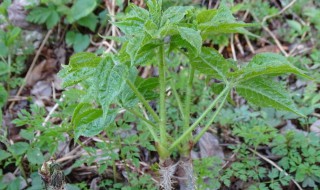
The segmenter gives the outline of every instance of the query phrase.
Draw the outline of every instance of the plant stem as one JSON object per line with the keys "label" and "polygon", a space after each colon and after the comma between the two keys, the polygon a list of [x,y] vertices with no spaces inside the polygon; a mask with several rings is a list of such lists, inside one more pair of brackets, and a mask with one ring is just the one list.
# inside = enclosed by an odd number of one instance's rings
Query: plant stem
{"label": "plant stem", "polygon": [[149,104],[142,94],[141,94],[135,86],[130,80],[126,80],[126,81],[129,86],[133,91],[138,98],[144,106],[150,113],[154,119],[155,121],[160,122],[159,116],[156,113],[153,109]]}
{"label": "plant stem", "polygon": [[224,97],[224,98],[217,109],[214,114],[206,125],[201,131],[195,138],[194,143],[197,143],[204,134],[209,128],[217,116],[220,112],[226,101],[229,93],[227,93]]}
{"label": "plant stem", "polygon": [[164,56],[165,54],[164,49],[164,45],[161,45],[159,48],[159,74],[160,98],[159,108],[160,116],[160,144],[165,148],[167,147],[166,126],[166,108],[165,104],[166,88],[165,68],[165,61]]}
{"label": "plant stem", "polygon": [[23,157],[19,158],[21,159],[18,165],[19,168],[22,174],[23,178],[27,181],[28,178],[27,177],[26,173],[22,164]]}
{"label": "plant stem", "polygon": [[150,132],[155,142],[159,142],[159,139],[153,128],[157,128],[157,126],[148,120],[142,115],[137,111],[133,109],[127,109],[127,111],[128,111],[139,118],[142,119],[145,124]]}
{"label": "plant stem", "polygon": [[[187,82],[186,92],[186,96],[184,104],[184,113],[185,117],[183,121],[183,132],[187,131],[190,126],[190,114],[191,100],[191,96],[193,81],[194,76],[195,72],[195,69],[190,65],[188,81]],[[190,152],[192,147],[188,142],[192,141],[192,133],[189,133],[187,137],[181,142],[180,141],[181,146],[179,149],[180,155],[183,156],[188,157],[189,154],[190,156]]]}
{"label": "plant stem", "polygon": [[190,112],[191,100],[191,96],[193,80],[194,76],[195,70],[191,65],[190,67],[190,72],[187,87],[186,93],[185,106],[185,112],[184,127],[184,131],[185,131],[189,128],[190,122]]}
{"label": "plant stem", "polygon": [[174,96],[177,102],[179,110],[181,114],[182,119],[184,120],[185,118],[184,111],[181,99],[175,87],[175,84],[171,78],[170,83],[170,85]]}
{"label": "plant stem", "polygon": [[229,92],[230,87],[228,85],[217,97],[209,106],[202,114],[187,130],[175,141],[174,141],[172,145],[170,146],[169,151],[171,151],[185,139],[198,125],[206,116],[213,108],[222,97],[226,95],[225,94]]}

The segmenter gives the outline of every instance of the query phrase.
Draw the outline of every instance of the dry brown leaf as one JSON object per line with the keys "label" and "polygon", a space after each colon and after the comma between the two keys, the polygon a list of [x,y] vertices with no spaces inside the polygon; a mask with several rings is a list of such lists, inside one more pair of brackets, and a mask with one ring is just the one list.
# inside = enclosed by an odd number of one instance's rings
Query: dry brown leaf
{"label": "dry brown leaf", "polygon": [[33,69],[31,73],[29,78],[26,79],[26,84],[27,86],[31,86],[35,84],[38,81],[45,79],[48,81],[52,80],[53,74],[57,72],[57,60],[49,58],[50,59],[44,60]]}

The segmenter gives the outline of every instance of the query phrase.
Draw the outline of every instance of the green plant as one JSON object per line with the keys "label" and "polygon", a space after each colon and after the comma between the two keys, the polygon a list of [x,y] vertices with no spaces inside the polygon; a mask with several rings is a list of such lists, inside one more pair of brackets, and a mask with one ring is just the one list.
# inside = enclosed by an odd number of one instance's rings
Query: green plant
{"label": "green plant", "polygon": [[[249,33],[243,28],[252,25],[236,21],[229,9],[223,3],[219,9],[206,10],[196,9],[192,7],[175,6],[162,11],[162,1],[149,0],[147,4],[148,10],[130,4],[128,13],[118,22],[114,23],[124,34],[125,41],[117,54],[106,53],[100,57],[92,53],[79,53],[72,56],[69,63],[60,73],[66,87],[80,83],[83,88],[82,94],[78,94],[81,101],[74,110],[72,124],[76,139],[80,136],[90,136],[98,134],[113,123],[119,109],[124,109],[131,114],[140,119],[152,138],[160,158],[161,186],[165,189],[171,189],[171,179],[177,167],[185,171],[183,177],[192,177],[181,182],[192,189],[195,185],[192,175],[192,168],[190,152],[193,147],[210,127],[225,104],[231,90],[235,90],[250,103],[262,107],[270,107],[291,112],[304,117],[299,111],[286,92],[284,87],[273,80],[274,76],[288,73],[292,73],[310,79],[303,71],[295,67],[285,58],[279,55],[270,53],[258,54],[245,66],[238,68],[235,62],[225,59],[214,49],[202,46],[202,42],[210,35],[234,33]],[[218,91],[216,97],[200,115],[196,118],[191,117],[190,111],[194,78],[200,73],[205,75],[209,79],[216,79],[222,87]],[[182,94],[175,90],[175,84],[180,82],[170,78],[172,71],[169,54],[182,55],[187,61],[187,83]],[[171,88],[175,98],[182,123],[174,131],[167,119],[167,87]],[[144,79],[137,77],[136,66],[148,64],[156,65],[159,71],[159,75],[156,80]],[[154,99],[154,96],[147,96],[156,90],[159,95],[158,106],[155,111],[148,102]],[[193,131],[207,118],[206,123],[199,133],[194,135]],[[178,151],[180,157],[179,165],[177,165],[171,156]],[[144,108],[149,113],[144,115]],[[209,117],[217,105],[215,112]],[[142,109],[138,103],[144,105]]]}
{"label": "green plant", "polygon": [[5,131],[1,131],[1,137],[0,141],[6,146],[5,150],[0,150],[1,155],[0,160],[1,164],[4,168],[10,164],[14,164],[18,167],[21,172],[24,179],[18,178],[9,184],[1,182],[4,188],[13,184],[16,183],[20,184],[20,181],[27,180],[26,168],[23,165],[24,160],[27,159],[30,164],[28,170],[33,171],[37,170],[38,166],[42,164],[45,160],[44,156],[42,152],[48,149],[44,148],[46,143],[53,143],[54,141],[53,139],[49,140],[50,136],[46,141],[44,137],[35,138],[35,130],[39,130],[44,131],[46,127],[42,126],[43,116],[45,113],[43,109],[40,109],[32,105],[31,111],[36,115],[32,115],[24,109],[19,115],[20,119],[15,119],[14,123],[19,126],[30,124],[31,127],[27,129],[23,129],[20,131],[20,135],[25,141],[12,144],[6,139],[7,135]]}
{"label": "green plant", "polygon": [[[277,155],[282,156],[282,158],[279,162],[279,165],[285,169],[290,171],[290,173],[295,173],[295,178],[298,182],[302,182],[303,187],[317,187],[316,183],[320,183],[320,169],[319,165],[320,160],[319,147],[319,138],[316,134],[312,133],[306,135],[302,133],[297,133],[293,131],[288,131],[284,136],[280,135],[275,138],[273,143],[274,147],[273,146],[272,152]],[[307,141],[309,143],[303,143]]]}
{"label": "green plant", "polygon": [[28,21],[39,24],[46,24],[47,29],[51,29],[55,27],[60,21],[62,17],[64,19],[64,23],[72,25],[72,30],[68,31],[65,38],[67,45],[72,46],[75,52],[80,52],[85,50],[89,46],[90,42],[90,38],[88,34],[83,34],[79,31],[78,26],[87,28],[93,32],[97,29],[96,28],[100,21],[105,21],[103,14],[107,14],[104,11],[100,12],[99,16],[94,13],[94,10],[98,7],[97,1],[87,0],[82,0],[72,1],[68,0],[56,1],[49,0],[44,2],[39,5],[33,7],[27,17]]}
{"label": "green plant", "polygon": [[[24,69],[24,63],[28,55],[33,51],[33,47],[27,41],[22,39],[22,31],[20,28],[13,25],[9,22],[7,10],[10,4],[10,1],[5,1],[0,4],[0,24],[4,24],[3,25],[0,30],[0,83],[0,108],[2,108],[6,104],[8,96],[8,92],[22,84],[22,79],[20,76]],[[0,125],[2,125],[2,109],[0,109],[0,121]]]}
{"label": "green plant", "polygon": [[[223,184],[228,187],[236,181],[239,180],[250,183],[248,189],[281,189],[289,184],[294,179],[299,182],[302,182],[302,187],[305,188],[309,187],[316,188],[319,184],[319,176],[320,174],[318,165],[320,160],[318,151],[319,147],[319,138],[313,133],[307,134],[294,130],[288,130],[283,134],[279,133],[277,129],[263,124],[264,120],[252,120],[251,122],[244,124],[245,123],[240,123],[233,128],[233,134],[244,142],[231,147],[235,156],[235,160],[223,172],[219,180]],[[280,172],[279,168],[269,168],[264,166],[260,156],[256,153],[259,149],[269,153],[270,159],[274,160],[276,165],[284,170]]]}
{"label": "green plant", "polygon": [[194,160],[194,171],[197,176],[197,185],[198,189],[219,189],[221,186],[219,181],[218,181],[220,174],[221,169],[222,171],[221,165],[222,161],[220,158],[216,157],[209,157],[205,158],[199,159]]}

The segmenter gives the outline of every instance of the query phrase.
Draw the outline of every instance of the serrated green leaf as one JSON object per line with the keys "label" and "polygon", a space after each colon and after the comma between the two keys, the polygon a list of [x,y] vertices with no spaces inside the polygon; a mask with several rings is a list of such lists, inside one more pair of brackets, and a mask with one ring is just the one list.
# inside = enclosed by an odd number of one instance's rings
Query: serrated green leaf
{"label": "serrated green leaf", "polygon": [[145,21],[144,27],[144,31],[151,36],[153,37],[151,38],[157,38],[158,32],[158,27],[151,19],[147,19],[149,20]]}
{"label": "serrated green leaf", "polygon": [[97,2],[94,0],[76,0],[76,1],[71,8],[69,15],[67,17],[70,23],[74,23],[73,22],[78,20],[89,15],[89,14],[93,12],[93,11],[96,7],[97,6]]}
{"label": "serrated green leaf", "polygon": [[91,104],[89,103],[80,103],[75,109],[72,117],[72,121],[71,121],[74,125],[76,127],[81,126],[79,125],[87,124],[102,116],[102,110],[100,109],[93,108]]}
{"label": "serrated green leaf", "polygon": [[27,154],[28,161],[33,164],[39,164],[39,165],[45,162],[44,156],[43,155],[39,148],[35,147],[36,148],[32,148],[28,149]]}
{"label": "serrated green leaf", "polygon": [[32,10],[27,17],[27,21],[33,22],[38,24],[42,24],[46,23],[47,28],[50,29],[52,28],[59,22],[60,18],[60,17],[54,6],[49,6],[47,7],[37,7],[33,9]]}
{"label": "serrated green leaf", "polygon": [[0,161],[4,160],[10,157],[12,155],[6,151],[0,149]]}
{"label": "serrated green leaf", "polygon": [[135,18],[133,17],[140,18],[141,20],[145,20],[149,19],[149,12],[145,9],[138,6],[133,3],[130,3],[128,7],[130,11],[127,13],[126,18]]}
{"label": "serrated green leaf", "polygon": [[175,49],[179,49],[177,50],[181,49],[185,51],[190,51],[192,55],[197,55],[196,49],[192,46],[187,41],[183,39],[182,38],[180,35],[174,35],[172,36],[167,36],[169,40],[168,41],[170,42],[170,46],[169,50],[170,52],[174,50]]}
{"label": "serrated green leaf", "polygon": [[66,4],[60,3],[59,4],[56,8],[56,11],[61,15],[68,15],[70,12],[71,7],[68,7]]}
{"label": "serrated green leaf", "polygon": [[75,122],[75,125],[85,124],[89,123],[102,116],[102,110],[100,109],[91,109],[84,111],[84,112],[77,116],[77,117],[81,117]]}
{"label": "serrated green leaf", "polygon": [[197,22],[200,23],[205,23],[211,21],[211,20],[217,13],[217,9],[210,9],[208,10],[204,9],[200,11],[199,11],[196,17]]}
{"label": "serrated green leaf", "polygon": [[125,16],[118,19],[119,20],[121,21],[114,23],[115,26],[119,27],[121,31],[130,36],[133,35],[140,35],[142,34],[144,30],[143,29],[146,22],[146,21],[150,20],[148,11],[131,3],[130,5],[129,3],[129,11]]}
{"label": "serrated green leaf", "polygon": [[156,25],[159,25],[161,20],[162,3],[162,1],[153,0],[149,0],[148,2],[147,0],[147,4],[149,11],[150,15],[153,21]]}
{"label": "serrated green leaf", "polygon": [[167,22],[169,22],[171,24],[179,23],[185,16],[189,10],[190,11],[195,8],[191,6],[174,6],[169,8],[163,12],[161,20],[161,26],[162,26]]}
{"label": "serrated green leaf", "polygon": [[34,135],[33,131],[28,131],[24,129],[22,129],[19,134],[21,137],[27,140],[32,141],[34,139]]}
{"label": "serrated green leaf", "polygon": [[272,107],[279,110],[283,110],[295,113],[295,114],[306,117],[298,111],[294,103],[286,91],[283,86],[278,83],[276,83],[268,78],[260,77],[256,77],[241,83],[236,86],[236,90],[240,96],[244,97],[248,102],[261,107]]}
{"label": "serrated green leaf", "polygon": [[72,46],[76,53],[77,52],[81,52],[85,50],[89,45],[90,43],[90,39],[89,35],[84,35],[80,33],[72,31],[68,31],[66,35],[66,43],[70,46]]}
{"label": "serrated green leaf", "polygon": [[140,53],[139,52],[137,56],[136,57],[136,61],[135,59],[134,65],[148,65],[156,62],[157,59],[157,55],[155,51],[154,50],[152,51],[148,51]]}
{"label": "serrated green leaf", "polygon": [[90,137],[94,136],[98,134],[102,131],[109,127],[112,122],[114,122],[115,118],[117,114],[117,110],[114,110],[110,111],[109,109],[108,114],[105,118],[103,118],[101,117],[96,119],[89,123],[78,126],[75,130],[75,138],[79,138],[77,137],[82,136]]}
{"label": "serrated green leaf", "polygon": [[[76,106],[72,115],[71,123],[75,123],[75,120],[78,118],[76,118],[78,114],[82,112],[81,111],[83,112],[83,110],[87,110],[92,107],[90,103],[86,103],[87,102],[83,103],[80,103]],[[80,117],[79,119],[81,119]]]}
{"label": "serrated green leaf", "polygon": [[14,155],[19,156],[17,155],[21,155],[25,153],[29,147],[29,144],[25,142],[18,142],[12,145],[13,146],[8,147],[9,151]]}
{"label": "serrated green leaf", "polygon": [[[136,96],[134,94],[132,90],[129,86],[130,85],[126,84],[125,85],[122,92],[119,94],[118,99],[120,103],[123,107],[128,108],[135,106],[138,102],[138,100]],[[128,80],[133,81],[135,81],[138,75],[138,71],[135,66],[131,67],[129,71]]]}
{"label": "serrated green leaf", "polygon": [[135,36],[129,40],[129,41],[126,47],[126,51],[129,55],[131,60],[131,65],[133,65],[135,58],[137,54],[137,53],[142,45],[143,41],[145,37],[143,34],[141,35]]}
{"label": "serrated green leaf", "polygon": [[52,28],[59,22],[60,18],[59,14],[55,11],[52,11],[52,12],[47,19],[46,24],[47,28],[50,29]]}
{"label": "serrated green leaf", "polygon": [[36,23],[41,24],[45,23],[50,14],[50,10],[49,12],[48,8],[44,7],[37,7],[33,9],[32,9],[28,16],[27,17],[27,21],[33,22]]}
{"label": "serrated green leaf", "polygon": [[144,21],[139,18],[128,18],[124,20],[114,23],[114,25],[118,27],[121,31],[127,35],[141,34],[143,31],[144,25]]}
{"label": "serrated green leaf", "polygon": [[201,24],[198,28],[200,29],[202,33],[201,34],[206,37],[210,35],[222,34],[241,33],[251,35],[253,35],[245,29],[241,27],[248,27],[257,26],[254,24],[250,24],[244,23],[238,22],[240,23],[221,23],[214,25],[213,25],[210,23]]}
{"label": "serrated green leaf", "polygon": [[286,58],[278,54],[272,53],[264,53],[254,56],[253,58],[248,64],[248,65],[237,71],[229,75],[238,79],[237,80],[237,81],[241,80],[242,81],[248,80],[255,77],[263,75],[279,75],[288,73],[292,73],[306,78],[309,79],[313,79],[307,75],[301,70],[292,65]]}
{"label": "serrated green leaf", "polygon": [[220,80],[227,81],[227,74],[232,66],[232,64],[228,61],[217,51],[215,49],[203,47],[201,51],[201,55],[200,53],[199,56],[191,58],[191,63],[194,68],[202,73],[207,74],[215,78]]}
{"label": "serrated green leaf", "polygon": [[10,46],[15,43],[15,41],[19,36],[22,30],[18,27],[14,27],[12,30],[7,32],[6,42],[5,42],[7,46]]}
{"label": "serrated green leaf", "polygon": [[129,71],[127,66],[119,63],[115,64],[113,60],[109,57],[102,61],[100,63],[97,71],[99,72],[96,77],[96,84],[97,82],[96,88],[98,91],[98,98],[103,110],[103,114],[104,118],[108,115],[109,106],[121,92],[126,82],[126,80],[128,76]]}
{"label": "serrated green leaf", "polygon": [[197,31],[191,28],[183,27],[178,27],[179,34],[180,34],[182,39],[189,43],[195,50],[196,53],[199,54],[201,50],[202,44],[202,39],[199,31]]}
{"label": "serrated green leaf", "polygon": [[161,40],[157,39],[149,39],[151,40],[147,40],[147,42],[144,42],[142,46],[140,48],[138,52],[137,52],[140,57],[141,55],[146,54],[163,44],[163,42]]}
{"label": "serrated green leaf", "polygon": [[169,24],[168,24],[164,25],[164,26],[160,28],[159,32],[161,37],[164,38],[168,36],[172,36],[177,35],[179,34],[178,27],[175,25]]}
{"label": "serrated green leaf", "polygon": [[59,77],[63,78],[63,82],[62,86],[65,88],[79,83],[91,77],[95,74],[95,69],[89,68],[81,68],[79,69],[75,72],[70,72],[71,68],[67,66],[65,66],[65,68],[61,70],[60,71],[58,75],[59,75]]}
{"label": "serrated green leaf", "polygon": [[[243,33],[252,34],[243,28],[244,27],[255,26],[255,25],[241,22],[237,22],[229,8],[224,4],[221,4],[221,5],[218,10],[214,10],[202,11],[197,15],[198,27],[199,30],[201,30],[201,34],[206,38],[207,36],[212,35],[224,33]],[[205,14],[207,14],[207,18],[206,19]]]}
{"label": "serrated green leaf", "polygon": [[101,57],[98,56],[93,53],[89,52],[80,52],[82,53],[77,53],[73,55],[70,57],[69,66],[71,67],[71,71],[81,69],[79,68],[88,67],[93,68],[97,67],[100,61],[101,61]]}
{"label": "serrated green leaf", "polygon": [[91,13],[90,14],[84,17],[77,21],[78,24],[82,26],[84,26],[88,28],[93,32],[95,31],[98,21],[98,18],[95,14]]}
{"label": "serrated green leaf", "polygon": [[135,84],[137,88],[140,92],[145,98],[147,100],[151,100],[157,97],[159,95],[153,91],[159,86],[159,79],[154,77],[143,79],[145,78],[138,77],[135,82]]}
{"label": "serrated green leaf", "polygon": [[273,170],[269,171],[268,176],[270,179],[274,179],[278,177],[279,177],[279,171],[277,169],[273,168],[271,169]]}
{"label": "serrated green leaf", "polygon": [[131,65],[138,65],[142,63],[144,65],[153,60],[154,59],[149,57],[151,56],[156,56],[155,53],[155,48],[162,44],[163,44],[161,40],[157,39],[151,39],[149,36],[145,35],[138,35],[130,39],[128,43],[126,43],[125,49],[130,58]]}

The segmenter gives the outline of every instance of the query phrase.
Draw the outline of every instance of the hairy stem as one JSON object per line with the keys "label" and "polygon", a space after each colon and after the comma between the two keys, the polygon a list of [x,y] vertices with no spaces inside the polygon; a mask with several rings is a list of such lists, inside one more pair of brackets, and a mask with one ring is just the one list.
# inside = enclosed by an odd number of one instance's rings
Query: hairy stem
{"label": "hairy stem", "polygon": [[170,146],[169,151],[171,151],[178,145],[187,138],[190,134],[198,125],[206,116],[213,108],[217,103],[220,99],[224,97],[226,93],[228,93],[230,88],[228,85],[218,96],[209,106],[202,114],[187,130],[175,141],[174,141],[172,145]]}
{"label": "hairy stem", "polygon": [[[190,67],[190,71],[187,85],[186,92],[186,96],[184,104],[184,116],[185,114],[183,130],[184,132],[187,131],[190,125],[190,114],[191,100],[191,96],[193,80],[195,72],[195,70],[191,65]],[[187,156],[189,153],[190,155],[190,146],[188,142],[189,141],[192,139],[192,133],[189,133],[187,137],[186,139],[185,137],[185,142],[181,143],[182,145],[180,152],[182,155]]]}
{"label": "hairy stem", "polygon": [[144,106],[152,116],[153,117],[155,121],[160,122],[160,118],[159,117],[153,109],[149,104],[142,94],[140,93],[136,87],[130,80],[126,80],[127,83],[132,90]]}
{"label": "hairy stem", "polygon": [[214,114],[206,125],[201,131],[195,138],[194,143],[197,143],[204,134],[209,128],[217,116],[220,112],[226,101],[229,93],[227,93],[224,97],[224,98],[217,109]]}
{"label": "hairy stem", "polygon": [[185,106],[185,113],[184,128],[185,132],[189,127],[190,123],[190,112],[191,100],[191,96],[193,80],[194,76],[195,70],[191,65],[190,69],[190,73],[188,81],[186,93]]}
{"label": "hairy stem", "polygon": [[159,48],[159,73],[160,97],[159,109],[160,115],[160,139],[161,145],[165,148],[167,147],[166,122],[166,109],[165,105],[166,87],[165,68],[165,61],[164,56],[165,54],[163,45],[162,44]]}
{"label": "hairy stem", "polygon": [[184,120],[185,118],[184,111],[181,99],[175,87],[175,82],[174,84],[173,80],[170,80],[170,85],[174,96],[177,102],[179,110],[181,114],[182,119]]}

